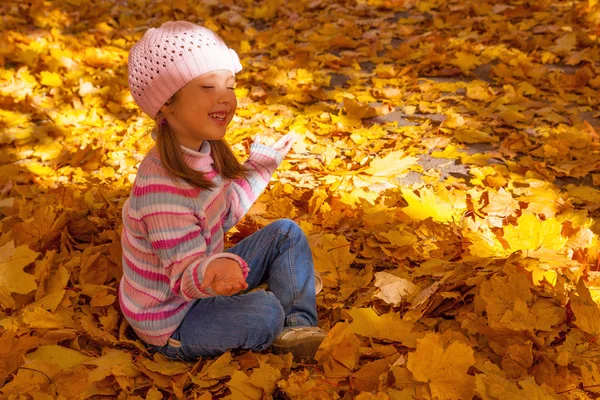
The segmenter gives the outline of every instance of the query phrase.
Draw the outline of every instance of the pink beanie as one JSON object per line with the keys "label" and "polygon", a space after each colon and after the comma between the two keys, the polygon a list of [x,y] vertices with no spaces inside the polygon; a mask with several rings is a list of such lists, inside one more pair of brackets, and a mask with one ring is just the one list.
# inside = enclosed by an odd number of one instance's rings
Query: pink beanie
{"label": "pink beanie", "polygon": [[229,48],[215,33],[208,29],[186,21],[173,21],[162,24],[159,28],[151,28],[143,36],[131,49],[128,60],[129,80],[129,87],[135,101],[142,110],[153,119],[160,109],[175,93],[189,82],[202,74],[217,70],[228,70],[234,75],[242,69],[239,58],[235,51]]}

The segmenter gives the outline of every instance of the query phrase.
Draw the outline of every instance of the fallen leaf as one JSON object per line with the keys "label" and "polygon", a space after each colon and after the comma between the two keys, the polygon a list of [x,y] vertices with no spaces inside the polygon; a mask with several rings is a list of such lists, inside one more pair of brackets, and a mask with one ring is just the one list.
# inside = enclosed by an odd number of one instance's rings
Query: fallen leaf
{"label": "fallen leaf", "polygon": [[475,383],[474,377],[466,373],[475,362],[473,348],[461,342],[453,342],[446,347],[442,346],[439,335],[432,333],[427,333],[424,338],[417,340],[416,350],[409,354],[407,366],[414,376],[415,380],[428,383],[433,398],[446,399],[463,399],[470,398],[474,395]]}

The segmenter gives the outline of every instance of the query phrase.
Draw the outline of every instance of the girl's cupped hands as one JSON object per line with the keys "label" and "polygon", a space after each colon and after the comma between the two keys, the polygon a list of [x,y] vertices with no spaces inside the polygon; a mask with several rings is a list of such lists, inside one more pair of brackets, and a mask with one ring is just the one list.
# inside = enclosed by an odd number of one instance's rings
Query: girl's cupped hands
{"label": "girl's cupped hands", "polygon": [[210,287],[215,294],[223,296],[230,296],[246,289],[248,285],[245,280],[242,271],[238,262],[228,258],[217,258],[210,263],[206,269],[203,281],[200,287],[203,291]]}

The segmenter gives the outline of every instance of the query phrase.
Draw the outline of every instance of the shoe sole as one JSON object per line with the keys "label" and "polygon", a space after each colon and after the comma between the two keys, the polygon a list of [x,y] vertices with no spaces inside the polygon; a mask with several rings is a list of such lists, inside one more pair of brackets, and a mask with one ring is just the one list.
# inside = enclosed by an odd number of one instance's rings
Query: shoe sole
{"label": "shoe sole", "polygon": [[274,354],[283,354],[292,353],[294,362],[299,363],[315,363],[314,356],[325,337],[317,337],[306,339],[288,340],[285,345],[273,343],[271,346],[271,352]]}

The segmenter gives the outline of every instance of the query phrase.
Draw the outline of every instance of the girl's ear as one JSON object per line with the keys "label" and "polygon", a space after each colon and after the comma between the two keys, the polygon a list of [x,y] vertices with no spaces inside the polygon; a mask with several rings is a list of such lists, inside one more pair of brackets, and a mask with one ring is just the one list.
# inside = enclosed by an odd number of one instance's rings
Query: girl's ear
{"label": "girl's ear", "polygon": [[175,109],[173,105],[174,101],[178,94],[178,92],[177,92],[162,106],[157,114],[157,117],[161,115],[161,119],[166,117],[174,113]]}
{"label": "girl's ear", "polygon": [[173,112],[173,108],[171,104],[169,103],[167,103],[160,108],[159,113],[160,114],[161,114],[165,117]]}

